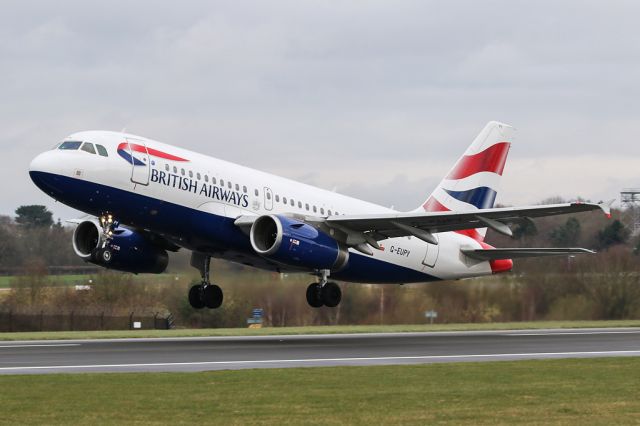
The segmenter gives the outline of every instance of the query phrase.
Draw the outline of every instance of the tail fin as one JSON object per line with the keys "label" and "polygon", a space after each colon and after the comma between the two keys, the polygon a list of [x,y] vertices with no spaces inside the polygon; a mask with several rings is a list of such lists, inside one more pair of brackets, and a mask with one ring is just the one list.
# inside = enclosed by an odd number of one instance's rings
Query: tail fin
{"label": "tail fin", "polygon": [[[502,175],[515,129],[508,125],[493,121],[488,123],[446,176],[440,183],[422,206],[415,210],[428,212],[443,211],[472,211],[478,209],[492,208],[499,188]],[[487,229],[479,229],[476,238],[483,239]]]}

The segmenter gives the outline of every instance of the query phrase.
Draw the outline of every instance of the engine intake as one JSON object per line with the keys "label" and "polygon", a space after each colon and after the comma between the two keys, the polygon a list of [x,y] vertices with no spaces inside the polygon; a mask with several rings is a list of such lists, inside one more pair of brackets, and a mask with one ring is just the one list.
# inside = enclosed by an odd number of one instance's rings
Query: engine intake
{"label": "engine intake", "polygon": [[256,252],[266,258],[290,266],[311,269],[321,269],[338,270],[347,265],[349,255],[347,249],[339,244],[334,238],[306,223],[289,217],[278,215],[266,215],[258,218],[251,227],[250,236],[251,245]]}
{"label": "engine intake", "polygon": [[165,271],[168,264],[168,253],[145,238],[143,234],[125,227],[116,228],[112,237],[106,247],[102,248],[101,227],[97,220],[89,220],[81,223],[75,229],[72,240],[74,251],[78,256],[91,263],[110,269],[135,273],[161,273]]}

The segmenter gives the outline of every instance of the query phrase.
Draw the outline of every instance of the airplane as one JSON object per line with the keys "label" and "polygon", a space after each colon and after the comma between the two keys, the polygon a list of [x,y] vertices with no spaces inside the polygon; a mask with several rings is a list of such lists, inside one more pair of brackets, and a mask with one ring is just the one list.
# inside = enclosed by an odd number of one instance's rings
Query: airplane
{"label": "airplane", "polygon": [[210,282],[210,259],[217,258],[279,273],[306,273],[316,277],[305,293],[310,307],[335,307],[341,302],[342,292],[336,281],[377,284],[401,284],[463,279],[512,271],[514,258],[594,253],[584,248],[495,248],[484,242],[487,229],[512,236],[510,225],[539,217],[601,210],[610,217],[610,203],[570,203],[517,207],[493,208],[515,130],[509,125],[493,121],[487,124],[423,204],[408,212],[402,212],[128,133],[105,131],[85,131],[73,134],[32,160],[28,173],[36,186],[54,199],[88,215],[71,221],[77,225],[71,240],[75,253],[86,261],[111,269],[134,273],[163,273],[168,266],[168,253],[183,248],[192,251],[190,264],[200,271],[202,282],[190,288],[187,298],[193,308],[219,308],[223,300],[222,288]]}

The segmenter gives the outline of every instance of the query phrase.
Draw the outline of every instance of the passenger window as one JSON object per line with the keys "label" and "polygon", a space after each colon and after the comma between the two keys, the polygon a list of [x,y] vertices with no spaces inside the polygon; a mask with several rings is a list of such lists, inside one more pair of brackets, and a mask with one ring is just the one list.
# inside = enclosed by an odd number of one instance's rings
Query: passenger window
{"label": "passenger window", "polygon": [[[224,180],[222,179],[220,179],[220,186],[224,187]],[[214,185],[215,183],[215,177],[214,179]]]}
{"label": "passenger window", "polygon": [[240,190],[239,185],[240,184],[235,184],[235,190],[238,191]]}
{"label": "passenger window", "polygon": [[229,180],[227,183],[228,188],[231,189],[232,189],[232,184]]}
{"label": "passenger window", "polygon": [[177,174],[177,168],[175,165],[173,168],[173,173],[176,174]]}
{"label": "passenger window", "polygon": [[298,208],[301,209],[302,209],[302,204],[299,200],[298,202]]}
{"label": "passenger window", "polygon": [[271,193],[267,192],[266,195],[268,200],[271,200]]}
{"label": "passenger window", "polygon": [[283,202],[286,206],[287,202],[287,198],[285,197],[283,197]]}
{"label": "passenger window", "polygon": [[96,152],[93,144],[91,143],[86,142],[82,145],[81,150],[92,154],[96,154]]}
{"label": "passenger window", "polygon": [[171,169],[170,168],[169,164],[165,164],[165,169],[167,172]]}
{"label": "passenger window", "polygon": [[331,210],[328,210],[328,216],[331,216],[332,214]]}
{"label": "passenger window", "polygon": [[183,167],[181,170],[181,175],[185,176],[183,175],[185,175],[185,170]]}
{"label": "passenger window", "polygon": [[189,177],[192,178],[193,178],[193,173],[190,169],[189,173]]}
{"label": "passenger window", "polygon": [[280,201],[280,199],[279,195],[275,195],[275,201],[278,202]]}
{"label": "passenger window", "polygon": [[215,186],[216,182],[216,178],[214,177],[212,177],[211,180],[212,180],[212,184],[214,184]]}
{"label": "passenger window", "polygon": [[247,193],[247,187],[245,186],[243,186],[243,192],[246,193]]}
{"label": "passenger window", "polygon": [[259,192],[258,189],[255,189],[254,192],[255,196],[259,196]]}
{"label": "passenger window", "polygon": [[208,175],[205,174],[204,177],[205,182],[208,182],[209,180]]}
{"label": "passenger window", "polygon": [[293,199],[290,199],[290,205],[294,207],[295,207],[295,203]]}
{"label": "passenger window", "polygon": [[[104,157],[108,157],[108,153],[105,147],[101,145],[97,144],[96,143],[96,148],[99,155]],[[168,170],[168,166],[167,164],[167,168]]]}
{"label": "passenger window", "polygon": [[201,174],[198,172],[196,175],[197,180],[201,180]]}
{"label": "passenger window", "polygon": [[58,149],[63,150],[78,150],[83,142],[77,141],[66,141],[61,144]]}
{"label": "passenger window", "polygon": [[316,213],[317,213],[317,208],[314,204],[313,208],[313,212]]}
{"label": "passenger window", "polygon": [[305,208],[308,212],[309,210],[309,205],[307,202],[305,205]]}
{"label": "passenger window", "polygon": [[320,211],[323,216],[324,214],[324,208],[321,208]]}

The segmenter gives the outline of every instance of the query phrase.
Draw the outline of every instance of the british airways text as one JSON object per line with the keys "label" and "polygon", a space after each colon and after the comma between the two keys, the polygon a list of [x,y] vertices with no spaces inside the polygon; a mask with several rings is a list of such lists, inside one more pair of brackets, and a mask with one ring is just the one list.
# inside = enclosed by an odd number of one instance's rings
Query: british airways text
{"label": "british airways text", "polygon": [[236,205],[240,207],[248,207],[249,203],[247,194],[241,194],[240,192],[229,190],[210,184],[200,182],[194,179],[185,177],[151,168],[151,182],[158,183],[166,186],[201,195],[224,202]]}

